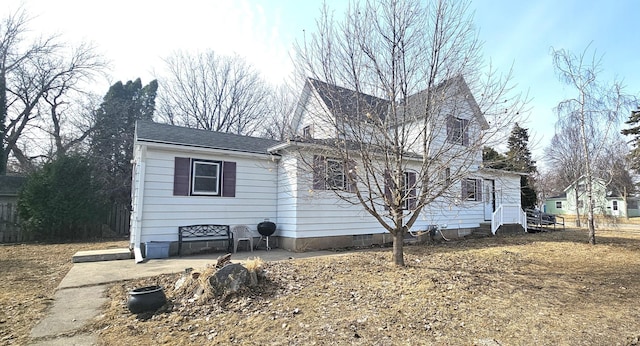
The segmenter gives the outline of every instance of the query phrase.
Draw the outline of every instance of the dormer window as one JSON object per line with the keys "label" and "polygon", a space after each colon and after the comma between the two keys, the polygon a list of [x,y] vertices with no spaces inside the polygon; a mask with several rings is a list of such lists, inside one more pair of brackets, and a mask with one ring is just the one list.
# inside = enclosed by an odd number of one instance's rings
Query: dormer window
{"label": "dormer window", "polygon": [[309,139],[313,138],[313,136],[312,125],[308,125],[303,128],[303,138],[309,138]]}

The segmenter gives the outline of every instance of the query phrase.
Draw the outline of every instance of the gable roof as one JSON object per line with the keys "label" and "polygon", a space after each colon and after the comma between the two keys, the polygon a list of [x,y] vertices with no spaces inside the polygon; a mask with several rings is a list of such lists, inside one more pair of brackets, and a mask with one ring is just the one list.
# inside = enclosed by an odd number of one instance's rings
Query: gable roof
{"label": "gable roof", "polygon": [[136,121],[136,141],[177,145],[225,150],[249,153],[268,154],[267,149],[281,142],[275,140],[241,135],[190,128],[158,123],[147,121]]}
{"label": "gable roof", "polygon": [[[308,78],[307,82],[317,93],[322,101],[334,116],[346,116],[363,115],[369,113],[376,115],[381,119],[384,120],[391,102],[388,100],[323,82],[312,78]],[[436,86],[434,92],[446,91],[455,86],[456,91],[454,96],[463,96],[482,128],[486,130],[489,126],[469,88],[468,85],[462,76],[457,76],[444,81]],[[423,90],[412,95],[408,96],[407,102],[409,106],[421,104],[425,98],[428,90]]]}
{"label": "gable roof", "polygon": [[346,116],[363,115],[369,113],[374,114],[383,120],[386,115],[390,101],[363,93],[323,82],[309,77],[308,82],[316,91],[324,103],[334,116]]}

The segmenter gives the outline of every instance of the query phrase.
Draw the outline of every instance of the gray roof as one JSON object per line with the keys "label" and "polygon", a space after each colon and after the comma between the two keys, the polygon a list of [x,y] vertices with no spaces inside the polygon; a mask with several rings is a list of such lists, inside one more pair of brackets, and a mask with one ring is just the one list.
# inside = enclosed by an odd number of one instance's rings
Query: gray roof
{"label": "gray roof", "polygon": [[18,176],[4,176],[0,175],[0,195],[5,196],[17,196],[20,189],[26,181],[26,177]]}
{"label": "gray roof", "polygon": [[182,127],[173,125],[156,123],[148,121],[137,121],[136,126],[136,137],[138,141],[168,144],[227,150],[240,152],[266,154],[268,153],[267,149],[281,142],[275,140],[234,134]]}
{"label": "gray roof", "polygon": [[386,100],[377,97],[352,90],[323,82],[309,77],[308,81],[318,93],[324,103],[335,116],[351,116],[364,115],[368,113],[376,115],[383,120],[386,115],[390,102]]}

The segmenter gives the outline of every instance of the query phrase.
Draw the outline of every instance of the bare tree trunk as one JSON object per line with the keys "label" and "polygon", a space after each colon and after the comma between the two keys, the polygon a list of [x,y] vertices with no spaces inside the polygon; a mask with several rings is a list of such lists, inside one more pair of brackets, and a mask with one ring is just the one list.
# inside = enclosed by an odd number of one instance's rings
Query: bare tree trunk
{"label": "bare tree trunk", "polygon": [[579,198],[578,183],[576,179],[575,185],[576,183],[575,189],[576,207],[576,227],[581,227],[580,215],[579,206]]}
{"label": "bare tree trunk", "polygon": [[404,236],[404,230],[396,230],[393,239],[393,263],[398,266],[405,266],[404,258],[403,254]]}

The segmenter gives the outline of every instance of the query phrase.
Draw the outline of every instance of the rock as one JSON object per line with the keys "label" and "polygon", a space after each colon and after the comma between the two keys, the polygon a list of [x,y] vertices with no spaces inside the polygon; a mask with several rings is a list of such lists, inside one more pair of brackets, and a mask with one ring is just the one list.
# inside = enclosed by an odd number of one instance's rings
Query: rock
{"label": "rock", "polygon": [[237,263],[229,264],[220,269],[208,279],[215,294],[220,295],[226,293],[234,293],[238,291],[249,284],[249,272],[243,265]]}

